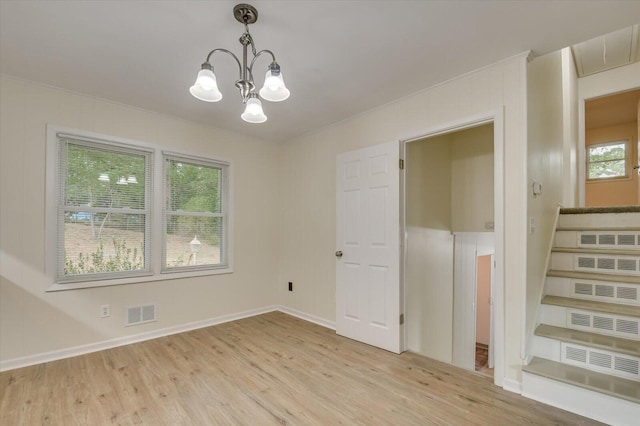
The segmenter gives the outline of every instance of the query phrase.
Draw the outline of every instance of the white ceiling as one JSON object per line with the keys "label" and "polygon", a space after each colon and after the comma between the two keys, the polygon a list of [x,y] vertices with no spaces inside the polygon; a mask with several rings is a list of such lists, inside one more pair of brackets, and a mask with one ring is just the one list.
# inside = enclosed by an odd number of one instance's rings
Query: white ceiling
{"label": "white ceiling", "polygon": [[[540,55],[640,22],[640,1],[567,1],[561,0],[505,1],[336,1],[250,1],[259,10],[258,22],[250,27],[257,48],[274,51],[292,94],[288,101],[263,104],[269,120],[260,125],[245,123],[239,118],[243,108],[234,83],[237,78],[237,65],[228,56],[214,56],[213,62],[224,99],[216,104],[197,102],[187,91],[208,51],[219,46],[241,55],[238,39],[244,29],[231,14],[236,1],[4,1],[0,1],[0,72],[7,74],[207,124],[270,141],[284,141],[389,102],[451,78],[527,50]],[[260,58],[255,68],[267,70],[268,58]],[[255,72],[258,86],[262,83],[263,72]]]}

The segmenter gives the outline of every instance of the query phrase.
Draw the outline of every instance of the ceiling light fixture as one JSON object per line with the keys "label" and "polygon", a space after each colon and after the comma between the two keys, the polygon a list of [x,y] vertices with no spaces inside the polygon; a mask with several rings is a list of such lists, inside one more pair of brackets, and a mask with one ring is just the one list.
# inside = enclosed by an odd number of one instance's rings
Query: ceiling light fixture
{"label": "ceiling light fixture", "polygon": [[[239,78],[234,85],[239,89],[243,102],[246,106],[241,118],[249,123],[260,123],[265,122],[267,118],[263,111],[260,98],[274,102],[286,100],[291,95],[285,85],[282,73],[273,53],[269,50],[262,50],[257,52],[252,37],[249,32],[248,25],[257,22],[258,12],[253,6],[246,4],[237,4],[233,10],[235,19],[244,25],[245,31],[239,40],[243,47],[243,57],[242,63],[230,50],[219,48],[213,49],[208,55],[199,72],[195,83],[190,89],[190,93],[197,99],[207,102],[219,102],[223,97],[217,86],[217,81],[210,60],[214,52],[223,52],[232,56],[238,64],[239,70]],[[255,87],[253,75],[253,67],[258,57],[265,53],[270,55],[272,60],[266,72],[264,84],[258,95],[255,91]],[[249,44],[251,48],[253,57],[248,66],[247,62]]]}

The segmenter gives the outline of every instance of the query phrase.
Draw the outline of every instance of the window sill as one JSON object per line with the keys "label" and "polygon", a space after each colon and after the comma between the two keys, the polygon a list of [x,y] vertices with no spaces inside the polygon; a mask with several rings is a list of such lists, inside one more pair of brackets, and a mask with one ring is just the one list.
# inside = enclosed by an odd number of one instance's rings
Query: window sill
{"label": "window sill", "polygon": [[49,292],[71,290],[119,285],[137,284],[137,283],[161,281],[213,275],[228,274],[233,273],[233,269],[229,267],[222,269],[213,269],[196,271],[174,272],[169,272],[152,275],[141,275],[141,276],[91,281],[76,281],[64,283],[54,283],[45,290]]}

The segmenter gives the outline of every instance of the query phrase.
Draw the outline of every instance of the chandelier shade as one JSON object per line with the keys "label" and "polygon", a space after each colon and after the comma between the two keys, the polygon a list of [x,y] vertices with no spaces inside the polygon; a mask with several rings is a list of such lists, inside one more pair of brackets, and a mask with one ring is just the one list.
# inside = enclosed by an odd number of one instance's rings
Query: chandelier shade
{"label": "chandelier shade", "polygon": [[251,123],[261,123],[266,122],[267,118],[263,111],[261,101],[255,93],[252,93],[249,99],[246,104],[245,110],[241,116],[244,121]]}
{"label": "chandelier shade", "polygon": [[[221,52],[228,54],[234,59],[238,66],[239,72],[239,78],[234,85],[239,89],[242,101],[246,106],[241,118],[250,123],[264,123],[267,119],[262,108],[261,98],[268,101],[275,102],[285,101],[291,95],[285,84],[283,76],[274,54],[269,50],[256,51],[253,39],[247,26],[256,22],[258,17],[257,11],[253,6],[246,4],[239,4],[234,7],[234,18],[244,25],[245,30],[239,40],[243,48],[242,63],[235,54],[226,49],[217,48],[210,51],[201,67],[194,84],[189,89],[191,95],[200,100],[207,102],[218,102],[224,97],[218,88],[215,74],[210,61],[214,53]],[[264,54],[270,55],[272,60],[268,68],[263,86],[258,93],[255,93],[255,85],[253,75],[253,66],[257,59]],[[247,63],[249,46],[253,57],[249,64]]]}
{"label": "chandelier shade", "polygon": [[198,99],[207,102],[219,102],[223,97],[217,86],[217,81],[211,66],[205,67],[209,64],[203,64],[202,68],[199,72],[195,83],[190,89],[191,94]]}
{"label": "chandelier shade", "polygon": [[290,96],[290,92],[285,85],[282,73],[278,71],[277,75],[270,67],[265,76],[264,86],[262,88],[259,93],[262,98],[268,101],[274,102],[278,102],[286,100]]}

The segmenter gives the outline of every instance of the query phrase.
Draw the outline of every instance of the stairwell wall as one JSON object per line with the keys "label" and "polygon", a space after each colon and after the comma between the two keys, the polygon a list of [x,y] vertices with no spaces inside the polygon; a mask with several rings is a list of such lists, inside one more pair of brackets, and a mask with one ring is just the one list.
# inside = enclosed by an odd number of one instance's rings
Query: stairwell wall
{"label": "stairwell wall", "polygon": [[[527,240],[527,271],[526,288],[525,333],[522,345],[523,357],[527,357],[540,302],[540,296],[544,283],[546,272],[546,261],[553,236],[555,219],[558,204],[563,201],[564,129],[563,80],[563,66],[562,51],[557,51],[537,58],[528,64],[527,75],[527,126],[528,144],[527,169],[528,181],[527,190],[528,194],[527,213],[529,224]],[[542,193],[534,196],[533,189],[534,182],[542,185]]]}

